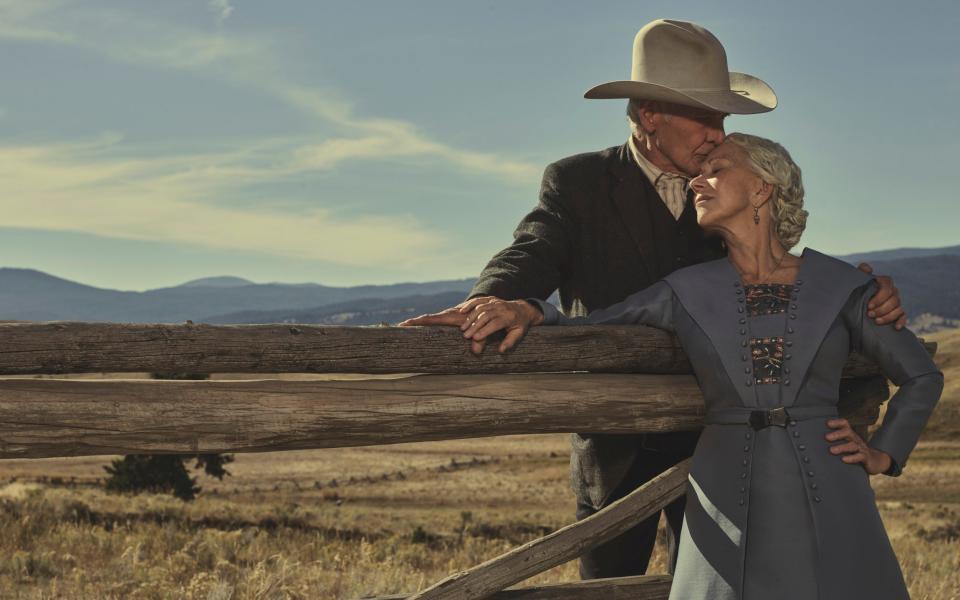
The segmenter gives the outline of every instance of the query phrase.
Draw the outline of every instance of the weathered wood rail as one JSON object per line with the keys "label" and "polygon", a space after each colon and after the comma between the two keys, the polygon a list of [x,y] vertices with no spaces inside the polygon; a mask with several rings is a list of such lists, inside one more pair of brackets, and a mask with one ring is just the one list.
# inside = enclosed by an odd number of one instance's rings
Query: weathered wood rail
{"label": "weathered wood rail", "polygon": [[[491,346],[481,358],[473,355],[455,328],[346,327],[271,325],[232,326],[65,323],[0,323],[0,459],[100,454],[246,452],[362,445],[547,432],[620,433],[696,430],[702,426],[703,400],[682,348],[672,334],[640,326],[535,328],[513,352],[501,355]],[[422,599],[456,598],[665,599],[669,593],[670,576],[652,575],[517,589],[503,589],[576,556],[628,529],[684,492],[688,465],[686,460],[601,512],[419,592],[407,597]],[[857,355],[849,357],[840,389],[840,412],[865,434],[890,391],[876,367]],[[349,380],[85,380],[71,379],[70,374],[97,373],[164,373],[173,375],[227,373],[408,374],[402,377]],[[35,375],[59,375],[58,379],[37,379]]]}
{"label": "weathered wood rail", "polygon": [[[149,372],[170,373],[367,373],[485,374],[584,371],[602,373],[690,374],[689,360],[674,336],[662,330],[640,326],[543,327],[532,330],[513,352],[501,355],[492,350],[479,357],[472,355],[456,328],[350,327],[294,325],[240,325],[236,326],[72,323],[0,323],[0,375]],[[859,377],[877,374],[876,366],[853,354],[844,371],[844,377]]]}

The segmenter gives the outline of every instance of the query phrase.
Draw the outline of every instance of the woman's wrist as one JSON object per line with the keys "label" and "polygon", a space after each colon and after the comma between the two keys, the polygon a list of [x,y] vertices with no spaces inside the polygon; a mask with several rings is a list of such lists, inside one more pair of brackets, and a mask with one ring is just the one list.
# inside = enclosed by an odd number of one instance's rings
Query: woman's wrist
{"label": "woman's wrist", "polygon": [[889,454],[881,450],[874,448],[868,446],[869,450],[875,456],[876,474],[880,474],[888,472],[893,467],[893,459]]}

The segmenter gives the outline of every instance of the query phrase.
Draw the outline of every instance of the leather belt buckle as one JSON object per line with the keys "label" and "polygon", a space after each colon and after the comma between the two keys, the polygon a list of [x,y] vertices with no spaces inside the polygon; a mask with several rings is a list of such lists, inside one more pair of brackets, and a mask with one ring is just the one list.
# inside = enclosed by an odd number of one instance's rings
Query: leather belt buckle
{"label": "leather belt buckle", "polygon": [[753,429],[758,430],[770,426],[775,426],[786,427],[789,416],[784,406],[766,410],[754,410],[750,412],[749,423]]}

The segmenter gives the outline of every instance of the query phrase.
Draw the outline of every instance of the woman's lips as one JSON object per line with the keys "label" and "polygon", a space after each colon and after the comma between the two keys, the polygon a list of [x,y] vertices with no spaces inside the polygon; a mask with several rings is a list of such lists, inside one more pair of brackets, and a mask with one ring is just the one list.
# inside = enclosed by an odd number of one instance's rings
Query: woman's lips
{"label": "woman's lips", "polygon": [[695,205],[699,205],[708,201],[712,199],[712,197],[700,194],[695,195]]}

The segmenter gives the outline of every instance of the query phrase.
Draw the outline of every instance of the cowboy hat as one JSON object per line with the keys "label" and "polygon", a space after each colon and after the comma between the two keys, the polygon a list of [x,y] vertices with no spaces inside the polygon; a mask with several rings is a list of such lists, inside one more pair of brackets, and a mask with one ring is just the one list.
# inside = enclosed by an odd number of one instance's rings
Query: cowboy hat
{"label": "cowboy hat", "polygon": [[589,99],[632,98],[661,101],[708,109],[729,114],[751,114],[772,111],[777,105],[776,95],[770,86],[758,78],[746,74],[728,71],[726,53],[720,41],[702,26],[690,22],[663,19],[649,22],[637,34],[634,40],[631,80],[603,83],[592,88],[583,95]]}

